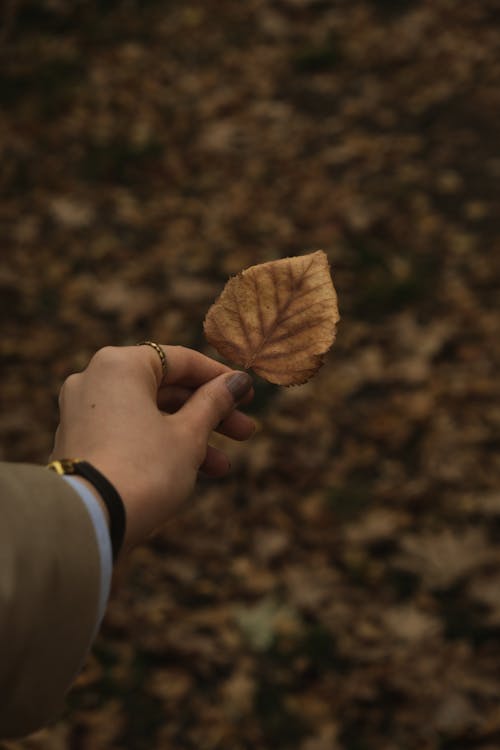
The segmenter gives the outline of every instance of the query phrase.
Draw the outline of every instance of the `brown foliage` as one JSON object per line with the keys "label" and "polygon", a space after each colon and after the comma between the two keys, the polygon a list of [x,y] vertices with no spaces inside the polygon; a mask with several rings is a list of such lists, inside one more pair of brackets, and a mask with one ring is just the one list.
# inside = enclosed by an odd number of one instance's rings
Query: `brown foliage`
{"label": "brown foliage", "polygon": [[234,363],[253,370],[268,381],[281,385],[297,385],[307,382],[323,364],[323,357],[334,341],[336,326],[339,319],[336,294],[330,274],[327,256],[322,250],[306,255],[273,261],[252,266],[229,280],[221,294],[206,316],[204,327],[208,341],[225,357]]}
{"label": "brown foliage", "polygon": [[0,319],[0,451],[2,459],[46,463],[57,422],[56,395],[66,375],[84,368],[97,347],[149,339],[206,350],[198,326],[230,274],[309,248],[324,248],[334,268],[343,319],[335,343],[335,361],[300,388],[278,388],[257,379],[251,409],[260,427],[250,442],[232,444],[216,432],[213,441],[229,454],[233,471],[224,481],[200,480],[194,503],[134,556],[112,600],[86,670],[68,696],[69,708],[54,727],[29,739],[8,743],[8,750],[494,750],[500,748],[500,356],[500,240],[498,2],[454,3],[449,0],[353,0],[349,3],[288,0],[163,2],[18,0],[16,17],[2,27],[4,3],[0,2],[0,148]]}

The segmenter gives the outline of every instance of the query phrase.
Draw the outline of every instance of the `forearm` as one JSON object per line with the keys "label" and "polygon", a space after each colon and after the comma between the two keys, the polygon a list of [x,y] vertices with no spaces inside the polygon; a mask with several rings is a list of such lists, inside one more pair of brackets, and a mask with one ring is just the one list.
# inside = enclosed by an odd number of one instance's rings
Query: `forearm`
{"label": "forearm", "polygon": [[65,694],[80,667],[94,634],[98,613],[101,581],[100,556],[92,520],[80,497],[67,483],[41,466],[0,464],[0,628],[0,696],[0,737],[21,736],[38,728],[53,718],[61,708]]}

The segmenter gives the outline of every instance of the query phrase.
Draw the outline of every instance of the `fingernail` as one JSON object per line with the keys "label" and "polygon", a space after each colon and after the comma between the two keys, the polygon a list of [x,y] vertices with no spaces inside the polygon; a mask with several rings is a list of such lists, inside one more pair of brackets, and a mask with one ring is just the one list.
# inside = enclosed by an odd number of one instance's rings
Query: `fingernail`
{"label": "fingernail", "polygon": [[232,375],[226,379],[226,385],[232,396],[235,402],[241,400],[250,389],[252,385],[252,378],[245,372],[239,372]]}

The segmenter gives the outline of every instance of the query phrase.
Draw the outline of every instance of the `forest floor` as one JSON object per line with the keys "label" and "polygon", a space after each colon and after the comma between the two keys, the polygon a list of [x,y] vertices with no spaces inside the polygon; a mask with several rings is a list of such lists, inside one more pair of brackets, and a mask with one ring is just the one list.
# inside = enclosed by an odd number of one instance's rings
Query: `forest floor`
{"label": "forest floor", "polygon": [[130,344],[144,338],[193,347],[215,356],[203,338],[203,317],[230,275],[256,263],[323,248],[330,260],[342,317],[335,345],[318,375],[303,387],[278,388],[256,378],[256,397],[250,409],[260,427],[249,445],[228,446],[234,470],[225,481],[201,480],[191,507],[133,555],[112,599],[100,634],[59,723],[29,739],[5,744],[9,750],[407,750],[498,750],[500,742],[500,350],[499,337],[500,199],[500,10],[496,0],[247,0],[92,0],[78,2],[10,0],[0,10],[0,310],[0,459],[45,462],[51,449],[60,383],[104,344]]}

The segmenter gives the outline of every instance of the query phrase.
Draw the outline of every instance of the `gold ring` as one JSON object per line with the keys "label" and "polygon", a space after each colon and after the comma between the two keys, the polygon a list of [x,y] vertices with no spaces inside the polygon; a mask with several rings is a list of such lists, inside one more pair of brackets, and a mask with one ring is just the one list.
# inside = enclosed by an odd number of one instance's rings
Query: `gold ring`
{"label": "gold ring", "polygon": [[150,341],[142,341],[137,344],[137,346],[146,345],[150,346],[155,349],[158,354],[160,358],[163,373],[163,377],[165,377],[167,372],[167,361],[166,356],[164,351],[156,342]]}

